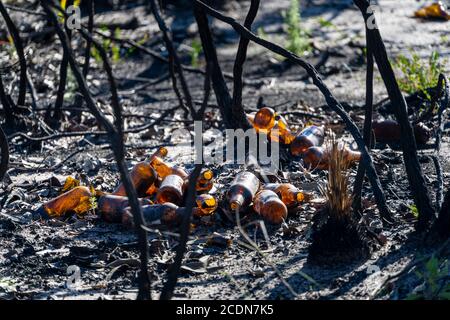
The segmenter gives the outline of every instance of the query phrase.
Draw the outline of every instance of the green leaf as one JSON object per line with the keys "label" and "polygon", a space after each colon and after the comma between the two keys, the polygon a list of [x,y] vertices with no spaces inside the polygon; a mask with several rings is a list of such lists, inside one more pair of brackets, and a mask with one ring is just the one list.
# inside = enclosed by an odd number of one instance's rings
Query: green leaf
{"label": "green leaf", "polygon": [[418,209],[416,205],[411,205],[410,207],[409,205],[409,210],[410,208],[411,212],[415,218],[418,218],[419,217],[419,213]]}

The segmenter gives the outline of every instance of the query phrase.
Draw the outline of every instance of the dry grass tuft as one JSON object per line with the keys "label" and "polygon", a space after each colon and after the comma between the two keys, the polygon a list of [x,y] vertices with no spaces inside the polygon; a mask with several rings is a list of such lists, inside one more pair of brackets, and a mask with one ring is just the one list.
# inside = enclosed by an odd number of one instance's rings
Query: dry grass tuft
{"label": "dry grass tuft", "polygon": [[314,263],[329,265],[335,265],[341,263],[351,263],[363,259],[367,259],[370,255],[371,249],[370,244],[365,231],[361,226],[356,218],[353,214],[352,205],[352,196],[349,190],[349,185],[348,164],[345,158],[345,154],[343,144],[338,143],[333,134],[329,134],[329,138],[327,147],[329,155],[328,181],[321,191],[326,200],[326,204],[316,215],[313,222],[312,242],[309,248],[308,261]]}
{"label": "dry grass tuft", "polygon": [[351,215],[352,196],[349,190],[349,179],[347,171],[346,172],[347,166],[344,156],[343,148],[339,144],[335,137],[331,132],[329,142],[330,158],[328,174],[328,181],[326,186],[321,190],[323,195],[327,200],[327,204],[330,217],[341,219],[350,215]]}

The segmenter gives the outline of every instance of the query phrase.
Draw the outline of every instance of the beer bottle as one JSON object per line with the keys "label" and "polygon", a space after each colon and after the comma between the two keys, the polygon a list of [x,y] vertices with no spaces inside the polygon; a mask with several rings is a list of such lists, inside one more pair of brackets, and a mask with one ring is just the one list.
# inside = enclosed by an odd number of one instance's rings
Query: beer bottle
{"label": "beer bottle", "polygon": [[177,166],[173,166],[167,163],[161,159],[157,157],[151,162],[151,165],[155,170],[157,172],[158,176],[161,181],[165,179],[168,175],[174,174],[179,176],[183,178],[184,179],[188,177],[188,173],[182,168]]}
{"label": "beer bottle", "polygon": [[[172,203],[166,202],[168,203],[161,204],[147,205],[142,207],[142,212],[144,219],[146,225],[154,223],[160,223],[169,226],[176,226],[180,225],[182,221],[185,214],[185,207],[179,207]],[[127,227],[131,228],[135,226],[134,225],[133,217],[131,213],[130,208],[126,208],[122,217],[122,224]],[[193,208],[193,216],[199,215],[200,208]]]}
{"label": "beer bottle", "polygon": [[[148,161],[140,162],[135,165],[132,169],[130,173],[130,177],[133,185],[139,197],[144,197],[148,189],[153,187],[157,180],[157,173],[151,165],[151,161],[157,158],[159,159],[167,155],[168,151],[165,147],[161,147],[151,155]],[[112,194],[120,196],[126,196],[126,192],[123,183],[120,183],[118,187],[114,190]]]}
{"label": "beer bottle", "polygon": [[[401,133],[400,126],[398,122],[394,120],[387,119],[385,120],[379,120],[372,122],[372,128],[375,138],[376,142],[387,143],[398,143],[401,138]],[[419,144],[426,144],[431,137],[431,130],[421,122],[418,123],[413,126],[416,142]]]}
{"label": "beer bottle", "polygon": [[[279,116],[273,129],[270,131],[269,136],[272,141],[280,142],[287,145],[292,143],[292,142],[295,138],[295,136],[290,129],[286,120],[283,116]],[[278,130],[276,135],[275,130]]]}
{"label": "beer bottle", "polygon": [[188,177],[188,175],[186,171],[180,167],[170,165],[162,159],[162,155],[163,156],[167,155],[167,149],[163,147],[158,150],[156,154],[152,155],[150,160],[150,164],[155,170],[158,176],[161,181],[165,179],[169,175],[174,174],[178,175],[184,179]]}
{"label": "beer bottle", "polygon": [[[147,205],[142,207],[142,213],[144,218],[144,222],[146,225],[151,224],[157,221],[161,222],[163,224],[178,224],[182,221],[182,217],[180,217],[178,211],[177,213],[178,206],[172,203],[166,203],[162,204]],[[126,208],[122,217],[122,224],[130,228],[134,228],[134,222],[132,214],[130,208]]]}
{"label": "beer bottle", "polygon": [[256,112],[253,122],[253,125],[257,132],[260,131],[268,133],[274,126],[275,125],[276,117],[276,113],[274,109],[267,107],[263,107]]}
{"label": "beer bottle", "polygon": [[278,196],[287,207],[288,208],[292,208],[297,206],[305,200],[305,196],[303,192],[301,192],[298,188],[293,185],[289,183],[270,183],[263,186],[263,190],[270,190],[276,193]]}
{"label": "beer bottle", "polygon": [[83,186],[78,186],[62,194],[55,198],[44,203],[36,212],[45,218],[51,218],[64,216],[65,214],[69,214],[74,213],[78,215],[84,214],[93,208],[93,200],[94,194],[92,193],[90,188]]}
{"label": "beer bottle", "polygon": [[[115,195],[111,194],[102,195],[98,200],[97,208],[101,215],[102,219],[108,222],[112,222],[114,223],[121,222],[124,211],[129,205],[128,197]],[[139,202],[141,206],[145,205],[149,205],[153,203],[149,199],[141,198]]]}
{"label": "beer bottle", "polygon": [[199,192],[206,192],[212,189],[213,185],[213,178],[214,176],[212,171],[208,169],[205,169],[200,175],[196,183],[196,191]]}
{"label": "beer bottle", "polygon": [[272,224],[278,224],[283,222],[283,220],[287,218],[288,211],[286,206],[280,199],[274,191],[268,190],[262,190],[257,193],[255,197],[253,206],[255,211],[259,214],[268,222]]}
{"label": "beer bottle", "polygon": [[[133,185],[136,190],[138,197],[143,197],[146,195],[146,191],[152,186],[153,186],[157,179],[157,175],[156,172],[150,164],[146,162],[140,162],[135,165],[132,169],[130,173],[130,177]],[[126,192],[123,183],[120,183],[118,187],[113,191],[112,195],[122,196],[126,196]]]}
{"label": "beer bottle", "polygon": [[[314,169],[327,170],[329,166],[330,157],[331,153],[328,147],[310,147],[303,155],[303,161],[306,168]],[[343,148],[342,145],[340,151],[344,153],[343,156],[345,165],[349,166],[354,163],[360,161],[361,153],[357,151],[351,151],[348,147],[344,146]]]}
{"label": "beer bottle", "polygon": [[207,216],[212,215],[217,208],[218,207],[218,203],[216,199],[212,195],[208,194],[201,194],[196,197],[196,205],[200,209],[196,211],[194,215],[199,216]]}
{"label": "beer bottle", "polygon": [[323,145],[324,137],[324,129],[322,125],[321,127],[317,126],[311,125],[302,130],[299,134],[295,137],[290,146],[291,153],[295,156],[301,155],[303,153],[310,147]]}
{"label": "beer bottle", "polygon": [[260,186],[260,182],[258,178],[251,172],[244,171],[238,174],[234,179],[227,193],[227,197],[231,210],[244,209],[250,205],[254,197]]}
{"label": "beer bottle", "polygon": [[184,190],[185,184],[185,180],[178,175],[172,174],[166,176],[162,182],[158,190],[156,198],[156,202],[161,204],[163,203],[170,202],[177,205],[180,205],[183,199]]}

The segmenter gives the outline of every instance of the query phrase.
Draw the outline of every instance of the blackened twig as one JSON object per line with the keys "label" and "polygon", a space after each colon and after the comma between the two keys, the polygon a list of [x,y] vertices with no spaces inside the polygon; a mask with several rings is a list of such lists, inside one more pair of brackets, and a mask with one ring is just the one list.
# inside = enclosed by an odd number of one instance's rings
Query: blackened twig
{"label": "blackened twig", "polygon": [[31,97],[32,109],[34,113],[37,112],[38,108],[38,99],[37,92],[34,85],[31,77],[27,69],[27,84]]}
{"label": "blackened twig", "polygon": [[67,53],[63,52],[62,59],[60,66],[59,73],[59,81],[54,108],[54,113],[48,112],[48,118],[47,120],[51,122],[51,127],[57,128],[61,119],[62,115],[62,109],[64,102],[65,88],[66,90],[67,75],[69,62],[68,61]]}
{"label": "blackened twig", "polygon": [[313,82],[319,89],[323,95],[329,107],[337,113],[342,119],[355,140],[362,154],[362,160],[366,168],[368,177],[371,184],[378,208],[383,219],[387,221],[392,221],[392,215],[387,205],[382,187],[373,163],[371,155],[369,153],[359,129],[341,105],[332,94],[321,78],[316,69],[309,63],[305,61],[291,52],[273,43],[259,37],[230,17],[225,16],[198,0],[193,0],[200,6],[211,15],[220,20],[232,26],[236,32],[271,51],[284,57],[304,68],[311,78]]}
{"label": "blackened twig", "polygon": [[0,157],[1,155],[0,164],[0,182],[2,181],[7,171],[9,162],[9,146],[7,138],[3,130],[0,125]]}
{"label": "blackened twig", "polygon": [[[192,98],[184,76],[182,66],[179,58],[170,35],[169,36],[169,31],[160,11],[159,4],[154,0],[148,0],[153,14],[158,24],[159,28],[163,35],[163,39],[165,43],[166,48],[169,54],[169,58],[170,72],[175,71],[178,75],[181,86],[186,104],[190,112],[192,117],[194,117],[196,112],[194,108]],[[177,84],[175,79],[174,86]],[[175,78],[175,75],[172,76]]]}
{"label": "blackened twig", "polygon": [[[408,118],[407,105],[404,97],[400,89],[390,62],[387,53],[382,37],[378,28],[375,27],[368,30],[368,39],[371,43],[374,57],[383,80],[394,109],[394,114],[399,125],[402,139],[400,140],[402,148],[405,166],[410,186],[419,214],[419,218],[416,227],[417,231],[424,231],[428,229],[434,216],[434,209],[432,205],[429,193],[417,155],[417,147],[412,126]],[[366,25],[372,20],[373,24],[376,25],[375,17],[369,9],[370,2],[366,0],[354,0],[354,2],[361,12]]]}
{"label": "blackened twig", "polygon": [[431,234],[430,235],[438,239],[448,239],[450,236],[450,187],[447,191],[438,216],[433,225]]}
{"label": "blackened twig", "polygon": [[[60,79],[56,96],[53,115],[51,112],[48,112],[48,117],[47,122],[50,122],[52,128],[56,128],[59,126],[62,115],[62,109],[64,102],[64,98],[67,81],[68,71],[68,67],[69,63],[68,61],[67,54],[64,50],[62,57],[62,60],[60,66],[59,75],[59,79]],[[71,38],[71,31],[66,27],[66,32],[70,42]],[[64,19],[64,25],[67,20],[67,16]]]}
{"label": "blackened twig", "polygon": [[439,155],[432,155],[431,157],[433,161],[433,163],[435,167],[437,179],[436,180],[437,185],[436,188],[436,198],[435,207],[437,213],[441,208],[443,199],[443,191],[444,185],[442,169],[439,159]]}
{"label": "blackened twig", "polygon": [[13,128],[14,126],[14,116],[13,109],[11,106],[7,97],[3,83],[2,75],[0,73],[0,101],[3,106],[5,114],[5,119],[6,123],[5,123],[8,128]]}
{"label": "blackened twig", "polygon": [[[95,116],[98,122],[103,125],[108,132],[111,140],[111,146],[118,165],[122,181],[126,191],[136,227],[140,248],[140,256],[141,270],[139,276],[139,288],[138,299],[150,299],[150,282],[147,265],[148,263],[148,253],[147,232],[142,228],[144,221],[136,192],[134,188],[124,162],[125,152],[122,131],[122,126],[121,107],[113,105],[114,111],[116,118],[116,124],[120,124],[116,128],[97,107],[93,98],[87,86],[86,81],[74,57],[67,35],[59,25],[57,17],[51,10],[49,6],[49,0],[41,0],[40,2],[54,26],[65,52],[67,52],[68,60],[81,92],[84,96],[88,107]],[[98,50],[102,56],[104,65],[110,80],[111,90],[114,91],[115,87],[114,78],[110,72],[111,70],[107,57],[106,52]]]}
{"label": "blackened twig", "polygon": [[442,136],[444,129],[443,115],[444,113],[450,105],[450,86],[449,82],[447,78],[444,74],[440,74],[438,81],[438,91],[444,90],[444,97],[441,101],[438,111],[438,124],[436,132],[435,144],[436,152],[439,153],[440,151]]}
{"label": "blackened twig", "polygon": [[13,40],[14,45],[19,59],[20,69],[19,89],[19,93],[17,103],[17,105],[23,106],[25,103],[26,91],[27,81],[26,79],[27,75],[26,71],[27,69],[27,65],[22,42],[18,31],[15,25],[9,15],[1,0],[0,1],[0,12],[4,19],[7,26],[9,32]]}
{"label": "blackened twig", "polygon": [[443,192],[444,184],[442,170],[439,157],[440,157],[440,151],[441,145],[442,135],[444,128],[443,115],[449,105],[449,97],[450,93],[449,83],[447,77],[443,74],[439,75],[437,90],[437,96],[440,96],[443,90],[443,99],[441,99],[440,104],[438,110],[438,121],[436,133],[435,144],[435,153],[432,157],[436,170],[437,180],[436,195],[436,199],[435,208],[438,213],[440,209],[441,210],[443,198]]}
{"label": "blackened twig", "polygon": [[[98,35],[116,42],[122,43],[132,47],[160,61],[165,63],[169,63],[169,59],[168,59],[157,52],[140,44],[133,40],[116,37],[112,35],[109,35],[97,30],[94,30],[94,33]],[[205,71],[201,69],[192,66],[182,65],[182,69],[188,72],[205,75]],[[225,78],[232,80],[234,78],[231,74],[224,72],[223,74]],[[244,81],[244,83],[252,83],[254,82]],[[255,81],[255,83],[260,83],[260,81]]]}
{"label": "blackened twig", "polygon": [[[9,136],[8,137],[8,141],[12,139],[19,136],[27,140],[32,141],[45,141],[63,138],[80,136],[91,135],[98,136],[105,135],[109,135],[109,131],[82,131],[80,132],[63,132],[55,133],[50,135],[39,137],[29,136],[23,132],[17,132]],[[124,134],[131,133],[137,133],[148,129],[163,122],[167,116],[175,111],[179,107],[177,106],[170,109],[165,110],[160,116],[153,121],[140,126],[131,127],[123,131]]]}
{"label": "blackened twig", "polygon": [[206,69],[206,73],[204,81],[204,95],[202,103],[200,108],[197,112],[195,116],[194,120],[200,121],[203,120],[205,111],[208,106],[208,102],[210,97],[211,87],[211,71],[207,64]]}
{"label": "blackened twig", "polygon": [[[372,133],[372,125],[373,103],[373,87],[374,65],[374,60],[370,41],[368,41],[367,36],[368,30],[366,26],[366,53],[367,59],[366,82],[366,90],[365,113],[363,133],[364,140],[366,145],[369,151],[371,149]],[[358,211],[361,209],[361,203],[362,189],[365,173],[365,167],[361,161],[358,166],[357,174],[355,178],[353,193],[353,208]]]}
{"label": "blackened twig", "polygon": [[175,288],[181,268],[183,257],[186,251],[186,246],[189,236],[192,213],[195,201],[196,190],[195,185],[204,164],[197,164],[190,176],[188,184],[186,204],[180,229],[180,236],[179,243],[176,250],[176,253],[173,264],[169,267],[167,280],[162,290],[160,297],[161,300],[169,300],[173,297],[173,292]]}
{"label": "blackened twig", "polygon": [[[87,77],[89,70],[90,65],[91,49],[91,40],[87,39],[89,40],[86,40],[86,44],[84,56],[83,75],[85,77]],[[89,34],[92,35],[94,26],[94,0],[89,0],[88,5],[87,3],[88,11],[88,22],[87,29]]]}
{"label": "blackened twig", "polygon": [[194,15],[196,20],[207,65],[211,68],[211,77],[212,85],[216,98],[224,123],[227,128],[238,128],[236,123],[233,122],[232,107],[232,99],[219,63],[216,50],[209,25],[208,18],[203,7],[199,5],[197,1],[196,1],[193,6]]}
{"label": "blackened twig", "polygon": [[[240,128],[246,129],[251,128],[251,124],[248,122],[242,102],[243,80],[242,81],[243,68],[247,55],[247,51],[248,45],[250,41],[246,38],[241,36],[239,43],[234,65],[233,72],[234,83],[233,92],[233,98],[232,111],[234,119],[239,125]],[[250,30],[259,8],[260,0],[252,0],[249,10],[244,22],[245,27]]]}

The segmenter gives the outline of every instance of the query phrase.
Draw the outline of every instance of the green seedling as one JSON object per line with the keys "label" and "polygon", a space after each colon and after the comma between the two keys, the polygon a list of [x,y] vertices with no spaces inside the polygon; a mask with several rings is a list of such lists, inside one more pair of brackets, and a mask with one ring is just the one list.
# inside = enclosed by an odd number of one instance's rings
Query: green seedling
{"label": "green seedling", "polygon": [[190,59],[191,57],[191,65],[194,67],[199,67],[199,58],[202,51],[202,47],[201,42],[197,40],[193,40],[191,44]]}
{"label": "green seedling", "polygon": [[285,23],[287,27],[287,49],[298,55],[303,55],[307,54],[313,50],[309,41],[309,33],[302,25],[301,20],[300,7],[299,0],[291,0],[289,9],[285,16]]}
{"label": "green seedling", "polygon": [[407,300],[450,300],[450,287],[449,276],[448,259],[440,260],[435,257],[433,257],[426,262],[422,271],[416,271],[416,275],[422,282],[419,286],[414,289],[412,293],[408,295]]}
{"label": "green seedling", "polygon": [[436,86],[438,80],[439,74],[443,72],[443,66],[445,63],[441,61],[439,53],[437,51],[433,51],[428,59],[421,59],[417,53],[411,52],[411,56],[400,55],[397,57],[393,64],[399,76],[398,82],[401,90],[406,93],[410,94],[418,92],[422,93],[429,100],[432,98],[426,89]]}

